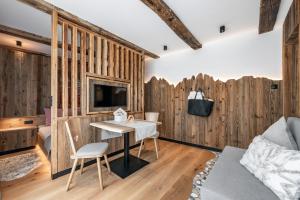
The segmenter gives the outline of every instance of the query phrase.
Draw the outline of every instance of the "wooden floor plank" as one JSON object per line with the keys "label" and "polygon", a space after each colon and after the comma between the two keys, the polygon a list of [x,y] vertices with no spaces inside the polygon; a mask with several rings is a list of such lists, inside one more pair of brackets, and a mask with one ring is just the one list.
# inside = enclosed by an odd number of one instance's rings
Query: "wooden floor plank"
{"label": "wooden floor plank", "polygon": [[[161,199],[165,200],[170,199],[174,200],[187,199],[191,191],[193,178],[197,171],[202,170],[206,161],[213,158],[214,154],[208,151],[197,148],[159,140],[159,151],[160,157],[157,161],[153,141],[150,140],[146,142],[145,149],[142,151],[141,158],[150,162],[150,164],[134,174],[123,180],[112,173],[108,173],[107,169],[103,166],[103,180],[104,190],[100,192],[96,165],[92,165],[84,169],[84,172],[80,177],[78,169],[76,173],[68,193],[65,190],[68,175],[59,178],[55,180],[50,180],[50,166],[45,157],[42,158],[43,164],[40,168],[34,171],[26,177],[11,182],[1,183],[1,188],[3,195],[3,200],[20,199],[24,200],[28,199],[33,200],[41,199],[45,200],[56,199],[79,199],[97,199],[110,200],[115,199],[146,200]],[[135,156],[138,152],[138,147],[130,151]],[[42,155],[41,150],[36,150]]]}

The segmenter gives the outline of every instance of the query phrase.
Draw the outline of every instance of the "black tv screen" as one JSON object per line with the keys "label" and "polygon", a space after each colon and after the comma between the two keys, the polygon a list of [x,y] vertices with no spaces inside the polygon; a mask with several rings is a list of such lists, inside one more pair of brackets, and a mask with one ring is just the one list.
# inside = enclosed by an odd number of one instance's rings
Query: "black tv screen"
{"label": "black tv screen", "polygon": [[112,86],[95,84],[94,87],[94,107],[106,107],[123,106],[127,106],[127,89],[126,87]]}

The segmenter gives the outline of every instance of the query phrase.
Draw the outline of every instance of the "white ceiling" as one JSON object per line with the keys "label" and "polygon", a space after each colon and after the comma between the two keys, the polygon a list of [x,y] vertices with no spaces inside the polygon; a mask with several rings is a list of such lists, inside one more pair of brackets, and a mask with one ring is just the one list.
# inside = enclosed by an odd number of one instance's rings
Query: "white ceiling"
{"label": "white ceiling", "polygon": [[[168,45],[169,52],[190,48],[150,9],[139,0],[45,0],[51,3],[113,33],[146,49],[159,55],[164,54],[163,45]],[[203,45],[204,49],[206,43],[228,35],[234,34],[243,31],[258,29],[259,13],[259,4],[260,0],[208,0],[164,0],[175,12],[178,16],[194,35]],[[0,24],[6,25],[44,36],[50,37],[50,16],[15,0],[0,0]],[[277,25],[281,26],[292,0],[283,0],[278,18]],[[219,34],[219,26],[225,24],[227,29],[226,34]]]}

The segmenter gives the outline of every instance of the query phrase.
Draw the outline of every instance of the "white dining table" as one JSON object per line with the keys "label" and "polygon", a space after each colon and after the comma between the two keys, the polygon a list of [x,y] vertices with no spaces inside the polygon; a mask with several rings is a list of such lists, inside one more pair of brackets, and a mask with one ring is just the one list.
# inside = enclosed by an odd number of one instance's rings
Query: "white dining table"
{"label": "white dining table", "polygon": [[[142,133],[139,138],[151,136],[154,133],[148,133],[147,130],[153,131],[154,126],[156,132],[156,125],[161,125],[161,122],[155,122],[143,120],[137,120],[121,122],[117,122],[112,120],[108,121],[94,122],[89,124],[92,126],[104,130],[117,133],[122,134],[124,138],[124,156],[111,161],[110,164],[111,171],[112,171],[120,177],[125,178],[147,165],[149,162],[132,155],[129,153],[130,145],[129,143],[130,139],[130,132],[136,132]],[[143,129],[144,126],[144,131]]]}

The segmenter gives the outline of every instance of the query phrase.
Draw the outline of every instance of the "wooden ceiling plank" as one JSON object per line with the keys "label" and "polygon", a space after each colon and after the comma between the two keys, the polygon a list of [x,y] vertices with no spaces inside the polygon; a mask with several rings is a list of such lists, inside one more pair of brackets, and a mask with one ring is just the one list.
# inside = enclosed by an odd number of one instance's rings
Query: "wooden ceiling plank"
{"label": "wooden ceiling plank", "polygon": [[197,49],[202,48],[202,44],[198,41],[188,29],[178,17],[172,9],[162,0],[141,0],[144,4],[154,11],[174,32],[187,44],[192,48],[196,50]]}
{"label": "wooden ceiling plank", "polygon": [[114,34],[95,25],[72,14],[47,2],[43,0],[17,0],[19,1],[26,4],[31,6],[46,13],[50,14],[54,11],[56,11],[60,17],[64,18],[75,23],[87,28],[94,32],[99,34],[107,38],[108,39],[112,40],[139,52],[141,53],[144,51],[146,56],[148,56],[152,58],[159,58],[159,56],[134,44]]}
{"label": "wooden ceiling plank", "polygon": [[259,34],[260,34],[272,31],[275,25],[280,6],[281,0],[261,0],[260,5],[260,9],[259,28]]}

